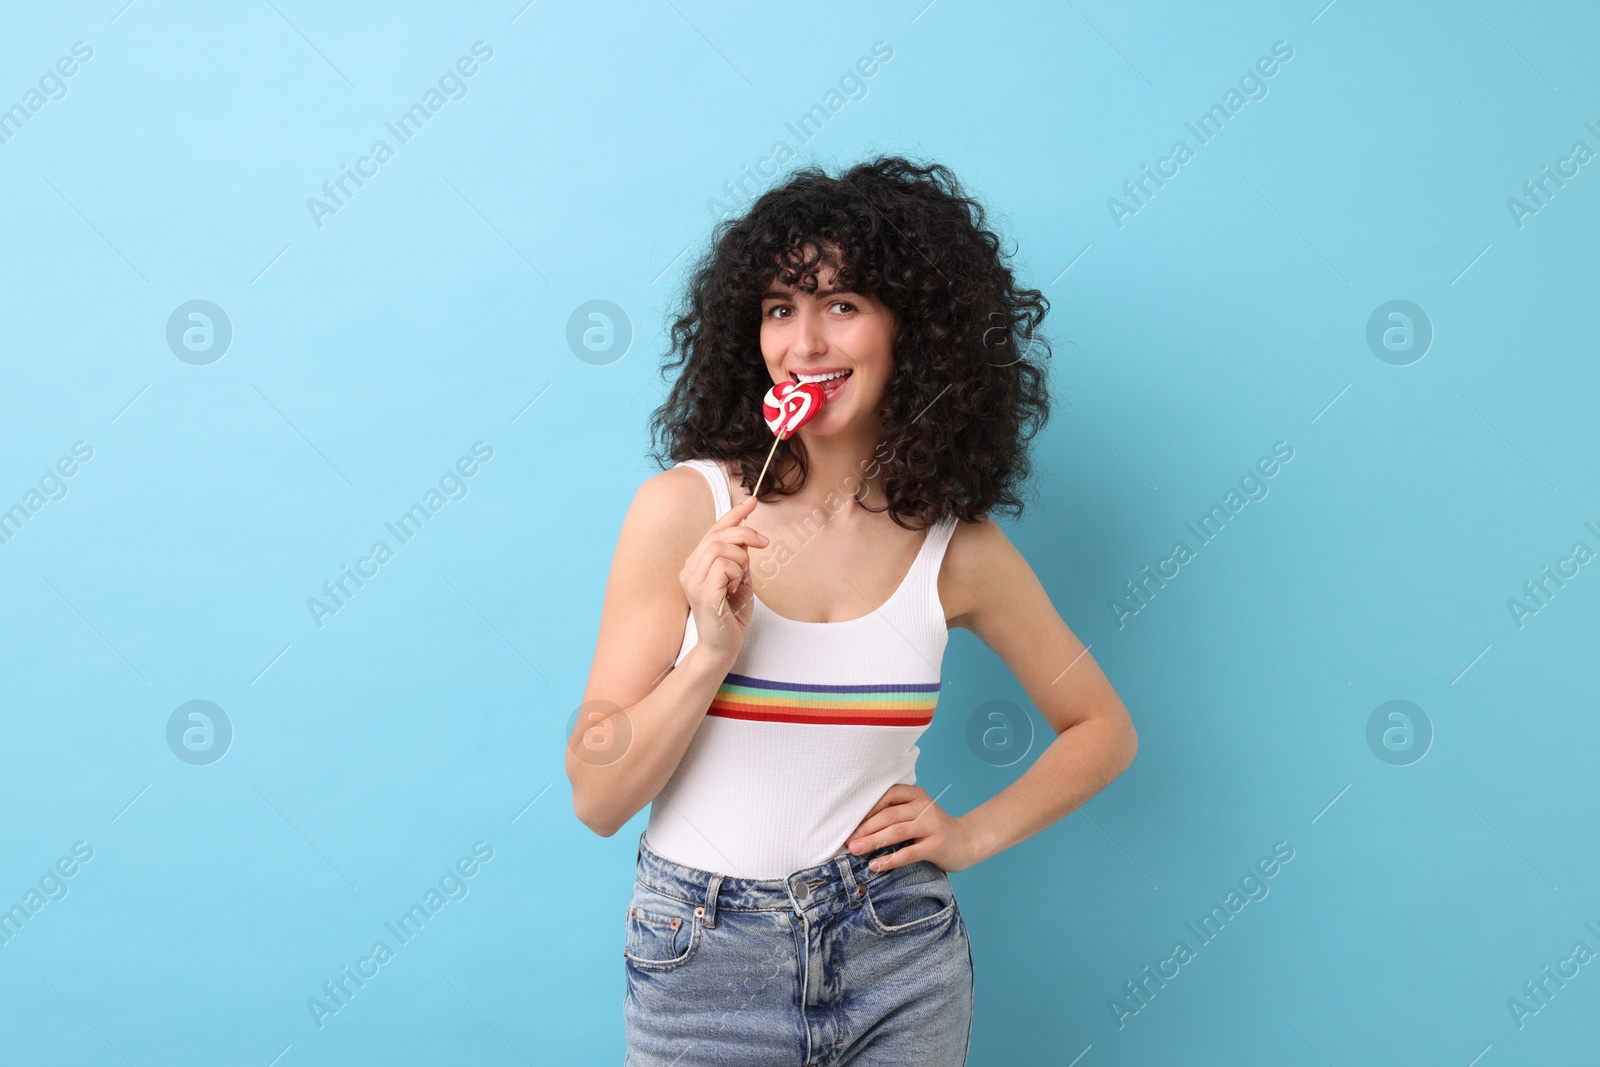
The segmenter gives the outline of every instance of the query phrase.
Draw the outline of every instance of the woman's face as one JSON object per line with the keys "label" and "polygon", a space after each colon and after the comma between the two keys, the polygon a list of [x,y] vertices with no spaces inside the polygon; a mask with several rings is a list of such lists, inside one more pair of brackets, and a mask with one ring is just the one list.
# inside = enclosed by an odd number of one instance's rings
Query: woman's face
{"label": "woman's face", "polygon": [[892,312],[872,296],[833,288],[836,271],[825,267],[819,271],[816,293],[798,291],[775,280],[763,297],[761,306],[760,347],[773,383],[812,380],[813,376],[845,372],[844,376],[823,382],[825,401],[820,412],[800,430],[800,435],[829,435],[877,422],[878,410],[893,369],[893,345],[897,324]]}

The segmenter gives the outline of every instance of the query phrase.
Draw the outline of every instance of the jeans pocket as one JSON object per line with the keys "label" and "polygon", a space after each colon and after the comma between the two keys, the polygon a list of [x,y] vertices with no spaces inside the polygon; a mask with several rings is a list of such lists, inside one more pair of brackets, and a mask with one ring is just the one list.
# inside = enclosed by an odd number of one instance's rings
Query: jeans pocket
{"label": "jeans pocket", "polygon": [[865,910],[873,927],[884,934],[899,934],[938,928],[958,913],[953,887],[946,873],[930,861],[919,860],[891,870],[863,882]]}
{"label": "jeans pocket", "polygon": [[701,943],[703,907],[663,894],[636,882],[627,912],[624,955],[627,965],[653,972],[674,970],[687,964],[694,956]]}

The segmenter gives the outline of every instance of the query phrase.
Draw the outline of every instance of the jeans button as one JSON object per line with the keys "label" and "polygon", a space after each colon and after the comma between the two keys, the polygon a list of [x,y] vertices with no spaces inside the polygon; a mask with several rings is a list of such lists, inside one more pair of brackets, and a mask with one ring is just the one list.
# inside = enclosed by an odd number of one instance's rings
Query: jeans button
{"label": "jeans button", "polygon": [[799,900],[803,902],[808,900],[811,892],[808,884],[802,880],[795,885],[794,890],[795,895]]}

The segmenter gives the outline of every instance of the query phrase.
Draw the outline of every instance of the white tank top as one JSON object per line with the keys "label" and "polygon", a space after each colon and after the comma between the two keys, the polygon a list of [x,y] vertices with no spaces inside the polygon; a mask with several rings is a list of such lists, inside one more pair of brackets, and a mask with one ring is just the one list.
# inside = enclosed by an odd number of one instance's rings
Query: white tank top
{"label": "white tank top", "polygon": [[[836,623],[801,622],[773,612],[757,597],[741,649],[675,771],[652,804],[645,835],[650,848],[669,860],[728,876],[775,880],[838,855],[850,834],[891,784],[914,784],[919,737],[931,722],[941,684],[940,666],[949,635],[937,586],[942,560],[957,519],[947,516],[929,529],[907,575],[888,601],[869,615]],[[678,465],[698,468],[710,482],[719,520],[731,506],[725,471],[714,460],[692,459]],[[766,531],[774,548],[800,549],[801,536],[790,528]],[[691,612],[677,661],[681,661],[698,638]]]}

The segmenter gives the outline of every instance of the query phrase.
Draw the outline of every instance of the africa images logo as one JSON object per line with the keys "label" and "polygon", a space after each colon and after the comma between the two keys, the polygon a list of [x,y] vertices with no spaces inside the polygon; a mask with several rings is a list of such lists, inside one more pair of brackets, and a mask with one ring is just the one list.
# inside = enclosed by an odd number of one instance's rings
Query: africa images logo
{"label": "africa images logo", "polygon": [[494,48],[481,39],[471,46],[472,57],[463,54],[437,78],[436,87],[429,85],[420,98],[391,121],[383,124],[396,143],[393,147],[381,137],[373,142],[367,153],[356,159],[354,167],[341,163],[339,176],[322,183],[322,197],[312,196],[305,201],[308,212],[317,229],[323,229],[325,218],[336,215],[365,184],[379,174],[380,167],[394,158],[397,147],[405,145],[420,132],[433,115],[442,111],[447,102],[463,100],[470,92],[466,79],[474,77],[494,56]]}
{"label": "africa images logo", "polygon": [[415,538],[429,521],[451,501],[463,500],[469,493],[469,482],[494,456],[494,448],[487,442],[479,439],[471,448],[471,456],[463,455],[437,479],[437,488],[430,486],[418,501],[392,521],[383,524],[395,541],[394,547],[381,537],[373,543],[368,553],[355,560],[354,572],[349,564],[342,564],[339,576],[324,581],[321,596],[307,597],[306,605],[311,621],[319,630],[324,627],[326,618],[337,615],[369,581],[379,575],[383,566],[395,558],[398,550]]}

